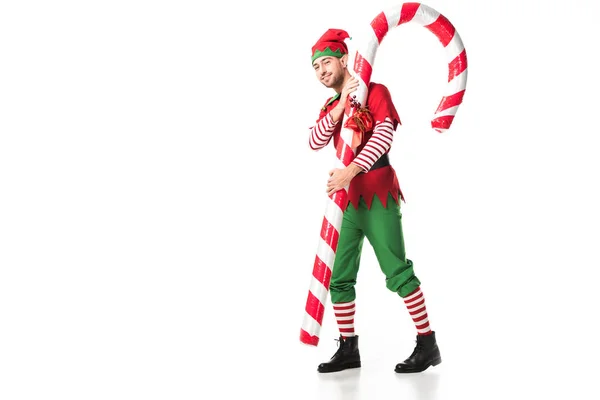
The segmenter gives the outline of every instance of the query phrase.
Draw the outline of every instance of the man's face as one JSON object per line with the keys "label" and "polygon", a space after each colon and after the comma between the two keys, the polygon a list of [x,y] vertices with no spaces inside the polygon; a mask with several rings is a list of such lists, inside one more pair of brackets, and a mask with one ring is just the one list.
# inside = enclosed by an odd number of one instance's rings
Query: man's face
{"label": "man's face", "polygon": [[315,71],[317,79],[324,85],[329,88],[335,88],[342,84],[344,77],[344,69],[342,66],[342,59],[330,56],[324,56],[316,59],[313,63],[313,67]]}

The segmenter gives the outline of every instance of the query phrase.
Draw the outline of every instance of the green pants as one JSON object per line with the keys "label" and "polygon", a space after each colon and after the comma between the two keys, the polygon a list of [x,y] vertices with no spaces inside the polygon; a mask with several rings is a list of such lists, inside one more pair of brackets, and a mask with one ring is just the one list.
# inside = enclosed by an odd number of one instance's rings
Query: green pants
{"label": "green pants", "polygon": [[389,290],[397,293],[401,297],[405,297],[413,291],[420,285],[420,281],[414,274],[412,261],[406,258],[401,220],[400,206],[395,202],[390,194],[385,208],[376,195],[369,210],[362,197],[357,210],[350,204],[344,213],[330,284],[330,295],[333,303],[347,302],[355,300],[356,295],[355,288],[364,238],[366,237],[373,248],[380,267],[386,278],[386,285]]}

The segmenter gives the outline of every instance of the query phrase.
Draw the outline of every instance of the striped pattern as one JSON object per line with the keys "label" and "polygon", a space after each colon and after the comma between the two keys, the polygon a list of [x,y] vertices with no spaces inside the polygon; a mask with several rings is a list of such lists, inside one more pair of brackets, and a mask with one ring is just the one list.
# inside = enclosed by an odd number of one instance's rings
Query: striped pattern
{"label": "striped pattern", "polygon": [[420,288],[418,288],[403,299],[405,304],[412,319],[415,324],[417,331],[418,335],[427,335],[431,332],[424,296]]}
{"label": "striped pattern", "polygon": [[[434,114],[431,124],[432,128],[438,132],[445,132],[451,125],[464,96],[467,79],[467,58],[463,43],[457,31],[448,19],[432,8],[420,3],[402,3],[401,5],[382,12],[373,19],[370,29],[367,30],[355,57],[354,69],[366,86],[370,81],[373,65],[377,51],[383,39],[390,30],[405,23],[416,23],[426,28],[434,34],[445,48],[446,60],[448,64],[448,82],[443,96]],[[362,99],[357,96],[357,100],[363,101],[366,96]]]}
{"label": "striped pattern", "polygon": [[309,140],[309,145],[312,150],[318,150],[324,147],[328,144],[335,129],[336,124],[333,120],[330,114],[328,114],[320,120],[317,124],[310,129]]}
{"label": "striped pattern", "polygon": [[342,303],[337,303],[333,304],[334,313],[338,326],[340,335],[344,338],[355,336],[354,320],[355,310],[355,302],[354,301],[350,302]]}
{"label": "striped pattern", "polygon": [[[355,93],[357,102],[366,104],[368,86],[370,82],[375,56],[381,42],[391,28],[411,22],[420,24],[436,35],[445,48],[449,70],[448,81],[444,95],[431,122],[431,127],[439,133],[449,129],[457,110],[463,99],[467,78],[467,61],[465,49],[459,35],[449,20],[435,10],[420,3],[402,3],[401,5],[380,13],[372,21],[364,36],[358,35],[353,42],[362,40],[364,44],[358,47],[356,54],[350,53],[349,65],[353,65],[354,75],[359,79],[359,86]],[[334,194],[328,199],[310,285],[300,337],[301,342],[317,346],[319,339],[319,335],[330,279],[343,213],[341,205],[347,202],[347,187]],[[354,150],[350,146],[353,134],[352,130],[342,127],[339,144],[336,149],[336,167],[342,168],[348,165],[354,158]],[[318,137],[314,144],[322,143],[325,138],[326,129],[319,132],[322,136]],[[343,124],[355,109],[346,108]]]}
{"label": "striped pattern", "polygon": [[381,156],[389,151],[393,140],[393,134],[394,132],[393,123],[388,117],[386,120],[375,125],[372,136],[369,139],[363,148],[353,161],[353,163],[358,165],[365,171],[369,171],[372,166]]}

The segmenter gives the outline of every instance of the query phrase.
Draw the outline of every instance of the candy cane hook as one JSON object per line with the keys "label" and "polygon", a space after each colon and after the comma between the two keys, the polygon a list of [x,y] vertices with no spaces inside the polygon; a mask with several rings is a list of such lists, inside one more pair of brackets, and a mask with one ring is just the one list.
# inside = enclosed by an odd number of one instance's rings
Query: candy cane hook
{"label": "candy cane hook", "polygon": [[354,57],[354,71],[363,83],[356,94],[362,103],[366,101],[367,89],[369,85],[376,53],[383,39],[390,30],[397,26],[410,22],[419,24],[433,33],[439,40],[445,48],[446,59],[448,63],[448,80],[445,91],[431,122],[432,128],[440,133],[449,129],[464,96],[467,80],[467,61],[466,52],[462,41],[456,29],[448,19],[437,11],[421,3],[404,3],[399,6],[391,8],[378,14],[372,22],[361,47],[357,51]]}

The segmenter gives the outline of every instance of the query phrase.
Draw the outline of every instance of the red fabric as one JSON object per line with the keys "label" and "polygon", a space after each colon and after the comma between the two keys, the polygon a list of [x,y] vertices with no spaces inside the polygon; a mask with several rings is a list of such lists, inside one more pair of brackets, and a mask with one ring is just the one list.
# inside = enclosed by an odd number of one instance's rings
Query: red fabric
{"label": "red fabric", "polygon": [[[344,209],[351,204],[357,209],[362,196],[370,210],[374,196],[377,196],[383,205],[387,208],[388,193],[390,193],[397,204],[399,199],[404,200],[397,177],[396,173],[392,166],[387,166],[365,173],[361,173],[354,177],[350,184],[347,199],[347,204],[343,207]],[[393,121],[394,129],[400,124],[400,119],[393,103],[388,88],[382,84],[370,82],[367,98],[367,104],[375,123],[381,122],[388,118]],[[332,101],[330,97],[321,110],[318,121],[327,115],[338,103],[339,99]],[[333,135],[333,141],[336,148],[339,141],[342,124],[338,123],[335,128]],[[368,140],[372,136],[373,130],[364,133],[362,143],[357,149],[356,154],[359,154]]]}
{"label": "red fabric", "polygon": [[366,203],[368,210],[371,207],[374,196],[377,196],[383,205],[387,208],[388,193],[390,193],[397,204],[400,199],[404,200],[395,171],[392,166],[381,167],[367,173],[360,173],[352,179],[348,192],[348,204],[352,204],[357,210],[361,195]]}
{"label": "red fabric", "polygon": [[344,39],[349,38],[348,32],[340,29],[328,29],[319,39],[312,47],[312,54],[315,54],[315,51],[324,51],[328,47],[333,51],[341,50],[342,54],[348,54],[348,49]]}

